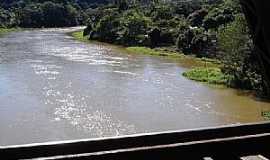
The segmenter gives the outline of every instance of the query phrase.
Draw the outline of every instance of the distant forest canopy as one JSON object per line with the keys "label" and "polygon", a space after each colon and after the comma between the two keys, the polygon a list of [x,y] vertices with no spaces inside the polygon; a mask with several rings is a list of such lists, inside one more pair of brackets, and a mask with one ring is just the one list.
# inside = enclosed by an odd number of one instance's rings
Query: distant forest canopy
{"label": "distant forest canopy", "polygon": [[50,2],[48,1],[55,3],[65,3],[63,4],[71,3],[75,4],[76,3],[80,6],[92,6],[94,4],[109,4],[107,3],[111,0],[1,0],[0,5],[2,7],[8,9],[6,8],[12,7],[16,7],[26,5],[28,4]]}
{"label": "distant forest canopy", "polygon": [[163,0],[128,0],[130,1],[122,0],[0,0],[0,27],[12,27],[16,26],[33,28],[36,27],[56,27],[73,26],[85,24],[88,18],[87,11],[88,10],[94,9],[103,5],[108,5],[115,6],[126,7],[125,4],[129,6],[142,5],[142,6],[157,3],[194,3],[190,7],[196,6],[200,3],[205,2],[215,3],[220,0]]}
{"label": "distant forest canopy", "polygon": [[36,27],[57,27],[74,26],[83,24],[84,18],[85,18],[83,14],[85,9],[91,8],[95,8],[101,5],[109,4],[107,0],[1,0],[0,5],[0,27],[12,27],[16,26],[33,28]]}

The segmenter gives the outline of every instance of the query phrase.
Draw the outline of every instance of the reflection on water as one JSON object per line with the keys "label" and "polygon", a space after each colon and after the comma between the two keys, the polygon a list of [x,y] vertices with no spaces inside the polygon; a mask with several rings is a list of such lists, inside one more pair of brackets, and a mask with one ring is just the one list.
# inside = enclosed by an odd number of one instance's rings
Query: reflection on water
{"label": "reflection on water", "polygon": [[257,101],[249,97],[237,94],[235,90],[211,87],[185,79],[181,74],[191,62],[180,62],[173,60],[143,55],[127,54],[123,50],[103,44],[86,44],[76,41],[65,33],[72,29],[42,29],[44,30],[25,31],[11,34],[0,39],[0,131],[0,145],[19,144],[59,140],[114,136],[146,132],[151,132],[221,125],[226,124],[262,121],[261,112],[270,109],[270,104]]}

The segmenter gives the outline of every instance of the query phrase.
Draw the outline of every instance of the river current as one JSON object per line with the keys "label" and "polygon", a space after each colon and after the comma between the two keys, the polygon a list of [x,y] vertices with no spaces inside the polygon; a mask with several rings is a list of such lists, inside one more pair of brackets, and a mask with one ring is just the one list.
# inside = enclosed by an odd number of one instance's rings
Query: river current
{"label": "river current", "polygon": [[120,48],[100,43],[84,43],[76,41],[66,33],[78,28],[70,28],[66,29],[47,29],[15,32],[0,38],[0,145],[9,145],[64,140],[115,136],[139,133],[186,129],[241,123],[264,121],[261,112],[270,110],[270,104],[258,101],[235,90],[211,86],[186,79],[181,74],[190,67],[192,63],[152,56],[131,54]]}

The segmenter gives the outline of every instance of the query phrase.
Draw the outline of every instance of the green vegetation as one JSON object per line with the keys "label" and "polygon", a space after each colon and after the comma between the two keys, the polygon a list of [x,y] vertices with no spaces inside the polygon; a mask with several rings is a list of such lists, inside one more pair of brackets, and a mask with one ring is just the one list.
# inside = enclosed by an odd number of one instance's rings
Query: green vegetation
{"label": "green vegetation", "polygon": [[0,28],[0,36],[4,36],[3,35],[8,33],[11,32],[17,31],[20,29],[16,28]]}
{"label": "green vegetation", "polygon": [[152,49],[147,47],[127,47],[127,50],[131,52],[141,54],[152,55],[161,56],[170,57],[179,58],[183,58],[185,55],[174,52],[166,51],[159,49],[160,50],[156,49]]}
{"label": "green vegetation", "polygon": [[183,77],[184,76],[192,80],[203,82],[206,82],[210,84],[219,84],[226,85],[226,84],[228,77],[222,73],[221,69],[217,68],[196,68],[189,71],[183,73]]}
{"label": "green vegetation", "polygon": [[88,37],[84,36],[83,35],[83,31],[75,31],[77,32],[72,32],[71,34],[72,38],[73,36],[76,40],[84,42],[89,42],[89,41]]}
{"label": "green vegetation", "polygon": [[263,112],[262,113],[262,117],[263,117],[268,120],[270,120],[270,111],[265,111]]}
{"label": "green vegetation", "polygon": [[32,28],[47,27],[64,27],[80,25],[87,21],[88,17],[86,15],[86,11],[90,8],[97,8],[99,5],[108,4],[108,0],[48,0],[0,0],[0,27],[14,27],[16,26]]}
{"label": "green vegetation", "polygon": [[224,73],[230,75],[230,78],[227,85],[237,88],[245,89],[254,90],[261,94],[262,94],[264,88],[262,75],[259,63],[258,58],[253,51],[253,45],[252,41],[250,37],[247,33],[248,33],[247,24],[242,14],[237,14],[234,21],[223,28],[220,28],[218,32],[218,39],[220,50],[220,54],[224,65],[222,69]]}

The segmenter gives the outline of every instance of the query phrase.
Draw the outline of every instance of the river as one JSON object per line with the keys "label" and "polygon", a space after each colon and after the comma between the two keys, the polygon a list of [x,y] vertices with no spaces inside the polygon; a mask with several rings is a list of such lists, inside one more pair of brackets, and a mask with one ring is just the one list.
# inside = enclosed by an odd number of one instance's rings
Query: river
{"label": "river", "polygon": [[10,145],[63,140],[117,136],[138,133],[165,131],[241,123],[255,122],[264,120],[261,115],[262,111],[270,110],[270,104],[258,101],[235,90],[209,86],[186,79],[180,75],[192,65],[175,60],[152,56],[131,54],[125,53],[124,49],[99,43],[88,44],[76,41],[66,33],[77,28],[67,29],[47,29],[15,32],[0,38],[0,145]]}

